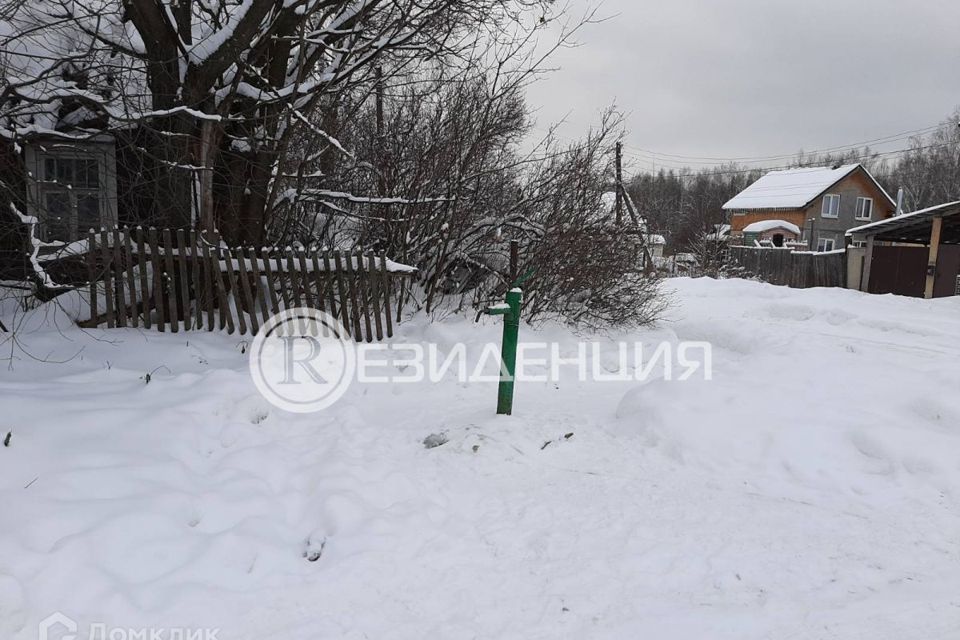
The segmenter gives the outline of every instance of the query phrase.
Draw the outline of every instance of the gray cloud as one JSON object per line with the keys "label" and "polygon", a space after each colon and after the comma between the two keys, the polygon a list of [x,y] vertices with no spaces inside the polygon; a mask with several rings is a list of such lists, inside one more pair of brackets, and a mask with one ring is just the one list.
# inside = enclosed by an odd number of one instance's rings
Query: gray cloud
{"label": "gray cloud", "polygon": [[[598,15],[614,17],[600,24],[587,25],[576,37],[582,46],[557,52],[550,63],[560,69],[531,87],[528,97],[541,126],[568,117],[560,133],[575,138],[598,120],[599,110],[614,102],[628,115],[628,152],[636,166],[649,166],[652,161],[637,149],[692,156],[752,157],[823,148],[874,139],[935,124],[960,105],[960,5],[956,0],[799,0],[795,1],[723,0],[671,0],[667,1],[605,0]],[[571,12],[583,12],[596,3],[589,0],[571,0]],[[885,150],[904,147],[903,141],[878,147]],[[660,159],[657,164],[677,164],[677,160]]]}

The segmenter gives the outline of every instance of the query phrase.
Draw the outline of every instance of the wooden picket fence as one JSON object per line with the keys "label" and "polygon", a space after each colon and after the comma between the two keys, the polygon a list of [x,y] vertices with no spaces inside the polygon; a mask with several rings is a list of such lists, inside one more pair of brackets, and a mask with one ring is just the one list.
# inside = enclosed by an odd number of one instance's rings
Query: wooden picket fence
{"label": "wooden picket fence", "polygon": [[391,295],[394,278],[412,276],[413,270],[390,262],[383,253],[308,250],[289,248],[226,247],[217,235],[207,237],[191,230],[137,229],[92,230],[88,237],[87,261],[91,318],[85,326],[134,327],[173,332],[202,329],[254,335],[267,318],[282,310],[304,306],[323,310],[339,320],[355,340],[370,342],[392,336]]}
{"label": "wooden picket fence", "polygon": [[823,287],[844,287],[846,283],[846,255],[844,251],[822,252],[801,252],[778,248],[763,248],[740,246],[733,246],[728,248],[730,261],[744,271],[768,283],[798,288]]}

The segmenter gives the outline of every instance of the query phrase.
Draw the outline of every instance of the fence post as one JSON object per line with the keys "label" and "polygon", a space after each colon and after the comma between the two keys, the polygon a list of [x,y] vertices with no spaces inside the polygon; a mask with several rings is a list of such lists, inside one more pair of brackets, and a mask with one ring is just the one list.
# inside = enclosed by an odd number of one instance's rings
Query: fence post
{"label": "fence post", "polygon": [[367,262],[366,275],[368,281],[371,299],[372,310],[375,323],[377,341],[383,339],[383,325],[381,317],[381,295],[380,291],[381,279],[375,253],[371,249],[367,253]]}
{"label": "fence post", "polygon": [[97,283],[99,276],[97,271],[96,248],[96,237],[95,232],[91,229],[88,233],[88,253],[89,271],[90,293],[90,318],[94,326],[96,326],[98,317]]}
{"label": "fence post", "polygon": [[130,318],[132,327],[138,328],[139,324],[138,300],[133,260],[133,254],[129,228],[125,228],[122,234],[123,244],[122,248],[123,252],[123,257],[126,264],[126,271],[129,289],[130,305]]}
{"label": "fence post", "polygon": [[355,271],[355,277],[360,305],[361,305],[367,342],[373,342],[373,331],[370,314],[370,305],[372,299],[368,267],[365,263],[362,251],[356,252],[357,268]]}
{"label": "fence post", "polygon": [[114,295],[111,269],[112,257],[110,247],[108,232],[106,229],[101,229],[101,252],[103,259],[104,287],[105,291],[105,304],[107,320],[107,328],[115,328],[114,315]]}
{"label": "fence post", "polygon": [[124,291],[124,278],[125,272],[122,257],[121,242],[121,234],[119,228],[115,227],[112,232],[113,244],[113,258],[114,280],[116,286],[117,300],[115,307],[117,323],[118,327],[125,328],[127,325],[127,309]]}
{"label": "fence post", "polygon": [[254,285],[255,296],[258,302],[264,324],[271,315],[268,309],[267,295],[262,282],[259,266],[259,258],[257,250],[253,247],[247,248],[247,255],[249,258],[255,286]]}
{"label": "fence post", "polygon": [[255,335],[259,329],[259,322],[257,321],[255,299],[250,284],[249,276],[246,266],[246,260],[243,247],[231,249],[230,253],[237,258],[237,262],[238,278],[240,286],[238,288],[238,314],[242,316],[245,310],[249,313],[249,324],[251,333]]}
{"label": "fence post", "polygon": [[180,302],[182,309],[184,328],[185,332],[191,328],[190,281],[188,273],[187,259],[187,248],[186,235],[184,230],[181,228],[176,231],[179,271],[179,280]]}
{"label": "fence post", "polygon": [[151,263],[153,268],[153,294],[154,306],[157,310],[158,316],[158,328],[160,332],[165,332],[166,316],[166,297],[163,292],[163,270],[156,229],[151,227],[148,232],[148,238],[150,250]]}
{"label": "fence post", "polygon": [[386,331],[387,337],[392,337],[393,333],[392,310],[390,304],[390,288],[391,284],[386,262],[386,257],[385,253],[380,253],[380,260],[381,274],[383,286],[383,296]]}
{"label": "fence post", "polygon": [[[215,274],[213,261],[211,257],[210,244],[208,240],[204,237],[204,232],[200,232],[198,238],[201,243],[201,253],[203,264],[203,275],[205,294],[205,302],[207,314],[207,320],[206,327],[207,331],[212,331],[216,328],[215,299],[216,298],[215,291],[219,291],[219,285],[214,283],[213,279]],[[215,276],[219,279],[219,274]]]}
{"label": "fence post", "polygon": [[201,265],[197,234],[195,230],[188,231],[188,242],[190,249],[190,257],[195,309],[193,329],[201,329],[203,325],[203,290],[200,273]]}
{"label": "fence post", "polygon": [[144,239],[144,233],[142,228],[137,227],[137,261],[139,270],[140,286],[141,292],[140,296],[142,304],[144,328],[150,329],[152,324],[151,315],[151,307],[150,303],[152,294],[150,290],[147,267],[149,260],[145,250]]}
{"label": "fence post", "polygon": [[280,311],[280,305],[274,282],[273,271],[271,264],[270,249],[266,247],[262,247],[259,252],[263,262],[263,271],[266,281],[270,308],[272,315]]}

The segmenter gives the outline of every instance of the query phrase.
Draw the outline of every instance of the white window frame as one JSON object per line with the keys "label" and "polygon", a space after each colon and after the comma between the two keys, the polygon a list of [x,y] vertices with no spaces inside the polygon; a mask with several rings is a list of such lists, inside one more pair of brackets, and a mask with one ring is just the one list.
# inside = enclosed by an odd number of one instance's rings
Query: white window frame
{"label": "white window frame", "polygon": [[[834,219],[839,217],[841,202],[841,194],[825,194],[822,201],[821,214],[822,218],[829,218]],[[831,203],[835,201],[837,206],[835,207],[836,213],[831,213],[829,212],[835,208],[828,203]]]}
{"label": "white window frame", "polygon": [[[856,202],[855,217],[856,220],[870,221],[872,219],[873,203],[873,199],[868,197],[858,197]],[[869,210],[866,216],[861,215],[861,207],[862,203],[869,203]]]}
{"label": "white window frame", "polygon": [[[50,237],[47,228],[49,221],[46,202],[48,194],[59,193],[67,197],[69,204],[69,219],[67,223],[71,234],[65,241],[69,242],[86,237],[88,229],[78,229],[78,198],[95,193],[98,197],[99,227],[110,228],[117,224],[116,165],[114,143],[110,142],[72,143],[52,142],[31,144],[25,147],[25,157],[28,170],[28,213],[39,220],[40,238],[45,241],[63,241],[63,239]],[[62,185],[57,180],[47,180],[46,163],[47,159],[64,160],[93,160],[97,162],[97,188],[86,188]]]}
{"label": "white window frame", "polygon": [[[824,252],[831,251],[835,250],[836,242],[834,238],[819,237],[817,244],[817,252]],[[829,248],[826,247],[829,242]]]}
{"label": "white window frame", "polygon": [[[99,229],[104,226],[104,195],[103,160],[92,155],[73,154],[69,155],[42,153],[40,159],[42,173],[37,178],[39,189],[39,206],[42,213],[41,221],[44,239],[70,242],[77,239],[91,227]],[[66,219],[58,222],[57,227],[61,226],[67,231],[67,237],[54,237],[50,232],[54,228],[52,224],[50,200],[53,196],[64,200]],[[80,227],[80,200],[94,201],[96,222]],[[84,170],[93,172],[92,176],[86,176],[78,181],[78,176],[61,183],[58,168],[69,162],[71,173],[85,164]],[[51,176],[50,166],[55,170]],[[92,177],[92,182],[87,182]]]}

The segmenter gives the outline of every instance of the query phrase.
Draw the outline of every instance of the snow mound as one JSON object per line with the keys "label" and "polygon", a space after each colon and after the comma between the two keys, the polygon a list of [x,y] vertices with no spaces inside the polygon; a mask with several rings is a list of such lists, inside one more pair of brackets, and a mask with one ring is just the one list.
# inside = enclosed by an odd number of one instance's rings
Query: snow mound
{"label": "snow mound", "polygon": [[775,220],[765,220],[752,223],[743,228],[743,233],[762,233],[776,229],[784,229],[796,235],[800,235],[800,230],[798,226],[787,221],[774,219]]}

